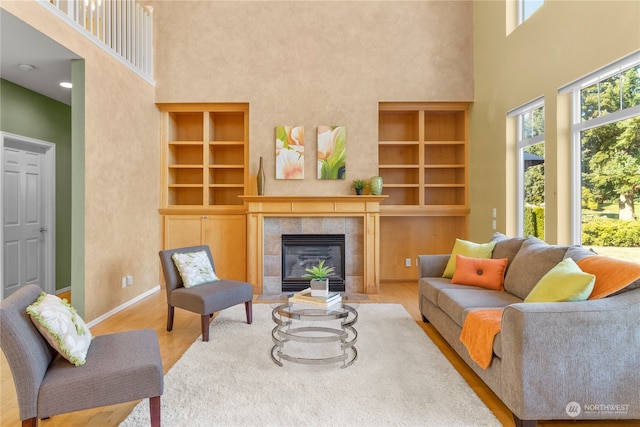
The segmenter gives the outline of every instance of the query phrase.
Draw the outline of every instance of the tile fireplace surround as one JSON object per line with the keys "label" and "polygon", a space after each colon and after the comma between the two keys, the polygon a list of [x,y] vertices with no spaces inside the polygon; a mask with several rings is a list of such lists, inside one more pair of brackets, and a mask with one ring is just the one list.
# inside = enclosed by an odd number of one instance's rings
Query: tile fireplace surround
{"label": "tile fireplace surround", "polygon": [[379,291],[379,218],[380,202],[387,196],[243,196],[247,210],[248,262],[248,281],[254,284],[254,294],[281,293],[281,234],[345,234],[346,278],[346,292],[373,294]]}

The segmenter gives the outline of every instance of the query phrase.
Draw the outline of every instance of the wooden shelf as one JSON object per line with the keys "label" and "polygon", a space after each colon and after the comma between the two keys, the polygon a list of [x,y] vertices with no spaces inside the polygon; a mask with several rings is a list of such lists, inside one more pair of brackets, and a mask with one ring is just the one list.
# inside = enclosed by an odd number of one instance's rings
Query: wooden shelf
{"label": "wooden shelf", "polygon": [[162,245],[164,249],[199,245],[209,245],[215,262],[218,277],[246,281],[246,210],[241,197],[246,193],[248,178],[248,104],[158,104],[162,117],[161,140],[161,205],[159,210],[163,220],[162,235]]}
{"label": "wooden shelf", "polygon": [[168,140],[173,141],[203,141],[203,117],[202,113],[197,111],[187,112],[174,112],[170,111],[167,113],[168,127]]}
{"label": "wooden shelf", "polygon": [[455,205],[438,205],[440,206],[426,207],[404,206],[381,206],[380,211],[382,216],[441,216],[466,217],[469,213],[469,209],[460,207]]}
{"label": "wooden shelf", "polygon": [[226,206],[243,205],[238,196],[245,194],[248,177],[248,104],[158,104],[162,117],[162,194],[161,207],[165,208],[175,206]]}
{"label": "wooden shelf", "polygon": [[468,105],[464,103],[381,103],[379,107],[379,174],[383,177],[384,187],[383,192],[390,195],[383,205],[420,207],[453,205],[466,208],[468,204],[467,185],[467,117]]}
{"label": "wooden shelf", "polygon": [[468,226],[468,190],[467,149],[468,143],[467,118],[468,104],[464,103],[379,103],[379,175],[384,179],[383,194],[389,196],[380,207],[381,253],[381,280],[415,280],[417,267],[406,268],[406,259],[414,259],[421,254],[447,253],[451,251],[456,238],[466,238]]}

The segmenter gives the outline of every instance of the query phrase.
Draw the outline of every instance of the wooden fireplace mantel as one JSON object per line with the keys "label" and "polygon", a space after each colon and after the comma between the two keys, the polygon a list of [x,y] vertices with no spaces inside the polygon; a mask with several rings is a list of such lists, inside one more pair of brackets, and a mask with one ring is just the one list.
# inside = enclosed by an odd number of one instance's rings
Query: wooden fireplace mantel
{"label": "wooden fireplace mantel", "polygon": [[371,196],[367,195],[355,196],[239,196],[244,200],[247,211],[247,280],[255,286],[255,293],[263,294],[264,262],[264,217],[363,217],[363,225],[364,294],[378,294],[380,278],[380,233],[379,229],[380,217],[380,204],[387,196]]}

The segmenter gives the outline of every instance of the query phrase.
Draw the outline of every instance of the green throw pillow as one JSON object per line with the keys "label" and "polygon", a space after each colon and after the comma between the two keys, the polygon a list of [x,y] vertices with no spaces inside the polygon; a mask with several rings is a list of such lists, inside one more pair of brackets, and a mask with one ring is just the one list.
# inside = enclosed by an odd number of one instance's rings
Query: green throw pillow
{"label": "green throw pillow", "polygon": [[76,366],[80,366],[85,364],[88,350],[92,339],[92,335],[83,320],[67,302],[54,295],[43,293],[34,303],[28,306],[26,310],[35,326],[52,347],[56,349],[63,357]]}
{"label": "green throw pillow", "polygon": [[491,258],[493,250],[496,245],[497,241],[481,244],[475,243],[459,239],[457,239],[442,277],[451,279],[455,273],[456,267],[456,256],[461,255],[472,258]]}
{"label": "green throw pillow", "polygon": [[180,253],[177,252],[171,255],[183,281],[184,288],[188,288],[219,280],[214,271],[206,251],[196,251],[198,252]]}
{"label": "green throw pillow", "polygon": [[582,301],[587,300],[593,289],[595,282],[595,275],[583,272],[571,258],[567,258],[560,262],[540,279],[523,302],[553,302]]}

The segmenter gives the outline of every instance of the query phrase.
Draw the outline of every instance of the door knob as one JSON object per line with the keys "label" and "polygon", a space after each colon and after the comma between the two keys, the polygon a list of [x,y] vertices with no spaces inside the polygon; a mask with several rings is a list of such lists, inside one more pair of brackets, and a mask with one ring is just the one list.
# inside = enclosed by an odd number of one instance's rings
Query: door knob
{"label": "door knob", "polygon": [[42,233],[47,231],[47,227],[42,227],[38,230]]}

